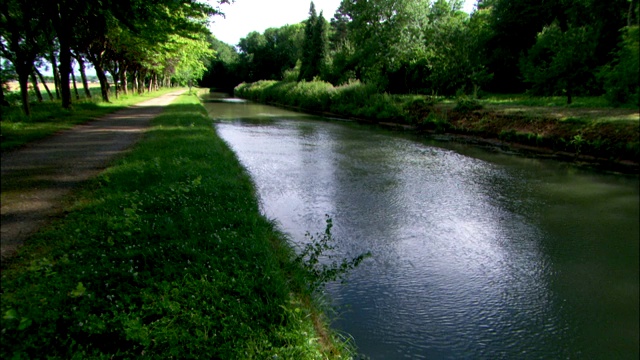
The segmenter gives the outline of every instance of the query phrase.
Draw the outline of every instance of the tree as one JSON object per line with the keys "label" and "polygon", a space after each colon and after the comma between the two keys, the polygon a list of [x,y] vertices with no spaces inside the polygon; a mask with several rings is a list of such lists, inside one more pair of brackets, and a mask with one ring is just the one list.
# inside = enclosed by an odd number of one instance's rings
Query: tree
{"label": "tree", "polygon": [[485,56],[484,47],[486,35],[487,12],[482,10],[477,11],[470,17],[461,10],[462,3],[458,0],[452,1],[439,0],[433,4],[428,15],[429,21],[425,29],[425,40],[426,52],[424,56],[416,61],[413,67],[418,74],[411,74],[410,83],[412,89],[420,89],[446,95],[452,95],[459,91],[476,93],[480,86],[486,83],[491,77],[485,66]]}
{"label": "tree", "polygon": [[367,1],[343,0],[340,7],[341,17],[347,20],[348,39],[353,46],[353,54],[348,62],[352,64],[356,77],[365,81],[376,85],[381,89],[386,89],[389,83],[388,74],[396,72],[405,64],[411,63],[425,54],[425,45],[423,37],[423,30],[428,21],[429,0],[408,0],[404,1],[386,0],[373,0]]}
{"label": "tree", "polygon": [[529,51],[527,55],[521,62],[522,71],[526,81],[533,84],[535,91],[539,93],[555,93],[564,92],[567,97],[567,104],[571,104],[575,89],[582,82],[594,74],[589,64],[594,55],[596,45],[593,40],[594,36],[594,30],[588,26],[578,27],[571,27],[564,32],[556,22],[543,29],[538,36],[535,44]]}
{"label": "tree", "polygon": [[30,116],[28,85],[29,77],[33,70],[35,60],[51,43],[49,22],[41,16],[43,10],[40,2],[31,2],[24,0],[7,0],[0,3],[0,56],[10,60],[18,76],[23,110],[26,116]]}
{"label": "tree", "polygon": [[238,72],[239,64],[239,55],[235,47],[225,43],[212,36],[209,39],[211,48],[215,51],[215,56],[210,59],[207,65],[207,69],[203,77],[199,83],[200,86],[220,89],[224,91],[230,91],[238,84],[242,81]]}
{"label": "tree", "polygon": [[9,102],[5,98],[4,92],[7,85],[9,81],[13,80],[18,76],[15,74],[15,70],[11,63],[6,60],[2,61],[0,58],[0,114],[1,112],[1,107],[5,106],[9,106]]}
{"label": "tree", "polygon": [[322,71],[327,51],[328,40],[326,31],[327,23],[321,11],[319,17],[316,13],[315,6],[312,1],[310,4],[309,17],[306,21],[304,33],[304,38],[302,46],[301,63],[299,81],[303,80],[310,81],[316,76],[320,75]]}
{"label": "tree", "polygon": [[522,92],[526,87],[522,77],[519,65],[520,57],[535,44],[537,35],[545,25],[549,25],[560,12],[559,5],[560,0],[550,0],[542,2],[538,0],[485,0],[478,4],[478,8],[489,10],[489,26],[491,34],[487,42],[488,56],[488,71],[494,74],[493,80],[490,85],[491,90],[503,92]]}
{"label": "tree", "polygon": [[255,81],[263,79],[270,80],[279,80],[283,79],[285,71],[295,67],[301,53],[303,30],[301,23],[300,24],[288,25],[278,28],[269,28],[265,30],[263,34],[256,32],[252,32],[240,40],[238,47],[239,53],[235,67],[240,75],[239,78],[245,81]]}
{"label": "tree", "polygon": [[640,77],[640,27],[636,24],[622,29],[624,33],[623,40],[619,45],[615,59],[601,69],[600,75],[604,82],[605,95],[609,102],[614,105],[620,105],[626,103],[635,103],[635,105],[640,106],[640,85],[639,81]]}

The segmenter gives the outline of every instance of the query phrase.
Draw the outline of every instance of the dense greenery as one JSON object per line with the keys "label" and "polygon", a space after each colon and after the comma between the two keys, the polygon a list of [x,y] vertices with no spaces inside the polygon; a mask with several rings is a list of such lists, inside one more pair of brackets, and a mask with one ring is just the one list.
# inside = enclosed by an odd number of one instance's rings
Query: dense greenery
{"label": "dense greenery", "polygon": [[[640,21],[638,0],[616,0],[604,2],[597,0],[482,0],[471,15],[461,12],[462,0],[374,0],[366,1],[344,0],[327,27],[316,13],[312,2],[309,18],[294,31],[284,31],[294,25],[266,30],[264,35],[253,33],[240,41],[237,54],[226,63],[227,75],[217,71],[222,80],[236,73],[235,81],[254,82],[258,80],[311,80],[315,77],[338,86],[357,80],[374,87],[381,93],[444,95],[465,94],[478,97],[484,92],[520,93],[526,91],[531,95],[546,96],[563,95],[570,104],[575,96],[597,96],[605,94],[613,105],[628,103],[638,105],[638,26]],[[289,58],[278,55],[276,42],[268,40],[267,34],[277,34],[278,42],[289,44]],[[210,79],[202,85],[215,86],[215,79]],[[315,53],[308,44],[314,44]]]}
{"label": "dense greenery", "polygon": [[156,119],[142,141],[131,153],[103,173],[78,195],[68,215],[34,237],[9,266],[3,261],[1,302],[2,323],[0,354],[2,358],[85,358],[194,358],[223,359],[258,358],[311,359],[340,358],[343,345],[322,328],[317,312],[311,311],[309,280],[318,268],[312,263],[320,254],[313,248],[305,253],[310,259],[295,258],[293,250],[271,222],[261,215],[251,180],[227,145],[216,135],[210,119],[195,96],[183,96]]}
{"label": "dense greenery", "polygon": [[[207,40],[211,36],[207,27],[209,17],[220,13],[218,9],[198,0],[161,0],[152,2],[141,0],[123,2],[110,0],[100,1],[70,0],[8,0],[0,2],[0,57],[7,59],[11,63],[3,63],[0,73],[0,104],[4,104],[4,85],[12,78],[6,70],[8,64],[15,73],[15,78],[19,81],[24,113],[29,115],[28,83],[30,76],[33,83],[37,85],[36,74],[40,75],[38,69],[45,58],[52,66],[55,80],[56,94],[61,100],[62,107],[70,109],[72,101],[70,84],[73,62],[78,63],[86,94],[90,95],[84,72],[84,63],[91,62],[101,85],[101,95],[104,101],[109,101],[109,84],[104,72],[109,72],[114,81],[116,98],[120,90],[126,94],[130,83],[133,91],[141,92],[145,87],[149,89],[175,82],[185,85],[188,81],[202,77],[205,68],[204,62],[214,55]],[[225,3],[229,0],[219,0],[218,3]]]}
{"label": "dense greenery", "polygon": [[578,99],[568,108],[560,97],[545,98],[541,97],[532,99],[527,96],[494,96],[479,100],[463,96],[458,97],[455,101],[442,97],[418,95],[406,95],[380,94],[374,86],[354,82],[336,87],[321,81],[306,82],[270,81],[240,84],[234,91],[237,96],[256,101],[291,107],[306,111],[376,122],[392,122],[421,130],[469,135],[550,149],[554,152],[564,152],[569,156],[594,156],[609,163],[624,161],[636,162],[640,155],[640,130],[638,123],[637,108],[621,109],[609,114],[606,109],[595,115],[593,107],[603,107],[603,98],[586,97]]}

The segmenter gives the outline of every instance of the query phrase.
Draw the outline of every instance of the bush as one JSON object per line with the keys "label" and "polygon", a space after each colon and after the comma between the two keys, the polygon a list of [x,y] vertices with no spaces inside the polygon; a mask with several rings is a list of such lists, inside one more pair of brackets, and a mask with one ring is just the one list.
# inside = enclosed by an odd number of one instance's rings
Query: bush
{"label": "bush", "polygon": [[453,109],[460,112],[469,112],[482,109],[483,107],[477,100],[469,98],[465,96],[464,97],[460,97],[457,101],[456,107]]}

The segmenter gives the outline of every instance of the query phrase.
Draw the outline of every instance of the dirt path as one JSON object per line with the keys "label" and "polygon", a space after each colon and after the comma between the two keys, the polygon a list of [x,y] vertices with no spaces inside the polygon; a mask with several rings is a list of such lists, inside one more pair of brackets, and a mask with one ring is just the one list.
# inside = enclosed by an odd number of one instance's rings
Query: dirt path
{"label": "dirt path", "polygon": [[169,104],[185,90],[181,90],[160,96],[63,132],[44,140],[33,143],[22,149],[2,154],[0,161],[1,174],[0,249],[2,261],[11,257],[27,238],[53,217],[63,213],[63,201],[73,188],[96,175],[108,165],[116,155],[131,147],[140,137],[152,118],[160,114],[164,106]]}

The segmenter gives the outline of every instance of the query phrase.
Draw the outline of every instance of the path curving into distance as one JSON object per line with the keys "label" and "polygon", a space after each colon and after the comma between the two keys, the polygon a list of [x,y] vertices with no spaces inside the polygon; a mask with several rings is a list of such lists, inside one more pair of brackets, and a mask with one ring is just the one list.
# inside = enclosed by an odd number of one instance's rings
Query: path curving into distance
{"label": "path curving into distance", "polygon": [[48,138],[29,144],[25,147],[1,155],[0,162],[1,173],[0,192],[0,252],[3,261],[13,256],[26,239],[51,219],[63,213],[63,202],[71,190],[93,177],[108,166],[117,155],[128,149],[138,140],[153,118],[161,113],[164,107],[169,104],[186,90],[179,90],[140,103],[62,132]]}

